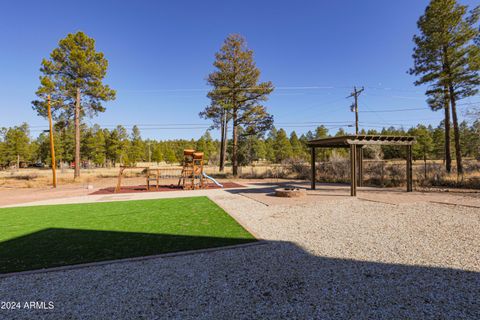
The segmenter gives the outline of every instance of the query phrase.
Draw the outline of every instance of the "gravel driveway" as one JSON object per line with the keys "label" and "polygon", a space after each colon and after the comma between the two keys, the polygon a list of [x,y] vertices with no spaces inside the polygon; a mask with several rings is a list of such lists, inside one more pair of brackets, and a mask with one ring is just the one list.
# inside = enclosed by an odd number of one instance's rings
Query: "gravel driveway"
{"label": "gravel driveway", "polygon": [[199,319],[293,319],[480,319],[480,214],[479,209],[422,203],[402,205],[393,205],[350,199],[291,206],[267,206],[237,194],[222,191],[210,196],[249,229],[267,242],[243,248],[180,256],[106,265],[52,273],[17,276],[0,279],[0,301],[54,301],[54,310],[0,310],[0,319]]}

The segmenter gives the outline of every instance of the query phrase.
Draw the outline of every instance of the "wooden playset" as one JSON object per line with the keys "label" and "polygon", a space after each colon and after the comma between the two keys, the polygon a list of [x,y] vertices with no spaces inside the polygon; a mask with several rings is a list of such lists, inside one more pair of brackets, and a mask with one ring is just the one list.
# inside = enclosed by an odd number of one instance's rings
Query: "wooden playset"
{"label": "wooden playset", "polygon": [[191,149],[185,149],[184,152],[183,169],[181,173],[181,176],[178,182],[178,186],[180,186],[186,190],[202,189],[206,186],[204,185],[203,166],[203,152],[197,152]]}
{"label": "wooden playset", "polygon": [[204,189],[208,187],[207,180],[209,180],[219,187],[224,187],[214,179],[205,174],[203,170],[204,162],[204,156],[203,152],[197,152],[192,149],[186,149],[184,152],[184,159],[181,167],[156,168],[128,166],[121,166],[120,169],[117,181],[117,185],[115,189],[115,193],[120,192],[123,178],[126,170],[131,169],[143,169],[146,181],[146,190],[149,191],[153,188],[155,190],[159,190],[161,181],[167,179],[178,178],[178,183],[176,187],[184,190],[189,190]]}

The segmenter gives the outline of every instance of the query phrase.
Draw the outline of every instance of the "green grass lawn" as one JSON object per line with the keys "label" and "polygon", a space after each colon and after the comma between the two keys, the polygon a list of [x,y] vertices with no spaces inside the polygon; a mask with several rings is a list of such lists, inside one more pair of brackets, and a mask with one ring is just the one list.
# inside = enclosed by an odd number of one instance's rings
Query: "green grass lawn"
{"label": "green grass lawn", "polygon": [[116,259],[223,246],[252,242],[256,239],[244,229],[222,209],[205,196],[186,198],[62,205],[8,208],[0,209],[0,273],[4,273]]}

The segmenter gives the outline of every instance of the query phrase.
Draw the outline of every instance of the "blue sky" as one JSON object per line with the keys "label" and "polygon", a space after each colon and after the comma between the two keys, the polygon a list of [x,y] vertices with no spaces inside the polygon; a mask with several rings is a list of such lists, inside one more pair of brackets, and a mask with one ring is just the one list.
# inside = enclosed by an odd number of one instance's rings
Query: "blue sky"
{"label": "blue sky", "polygon": [[[368,129],[391,125],[409,127],[417,123],[438,125],[443,113],[429,111],[425,104],[424,89],[413,86],[414,78],[406,73],[412,63],[412,37],[416,31],[416,22],[429,1],[421,0],[390,1],[210,1],[3,1],[0,7],[0,38],[2,42],[0,53],[0,127],[17,125],[25,121],[32,125],[32,136],[48,124],[46,120],[36,115],[30,104],[38,84],[40,63],[66,34],[81,30],[96,39],[97,49],[104,52],[110,64],[106,82],[117,91],[117,100],[107,103],[107,111],[96,118],[86,120],[88,124],[98,123],[104,126],[140,124],[143,137],[163,139],[200,137],[209,123],[199,118],[198,114],[208,103],[205,77],[213,70],[212,62],[225,37],[232,32],[245,35],[249,47],[254,50],[256,63],[262,72],[262,80],[271,80],[277,88],[266,105],[273,115],[277,126],[303,133],[321,123],[328,125],[333,133],[341,126],[353,123],[354,114],[349,111],[350,100],[346,99],[354,85],[366,87],[360,99],[360,127]],[[416,108],[424,109],[401,112],[374,112]],[[472,7],[477,1],[461,1]],[[461,120],[466,107],[460,106]],[[469,101],[478,101],[480,97],[473,97]]]}

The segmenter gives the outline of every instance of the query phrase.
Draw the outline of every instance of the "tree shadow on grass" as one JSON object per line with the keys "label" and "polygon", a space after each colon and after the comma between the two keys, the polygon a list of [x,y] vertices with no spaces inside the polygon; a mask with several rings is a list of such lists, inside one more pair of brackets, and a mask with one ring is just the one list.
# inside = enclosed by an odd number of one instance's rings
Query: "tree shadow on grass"
{"label": "tree shadow on grass", "polygon": [[145,256],[176,252],[234,245],[257,241],[252,238],[237,238],[181,235],[110,231],[71,229],[49,228],[37,232],[5,241],[0,243],[0,274],[14,272],[48,268],[94,262]]}

